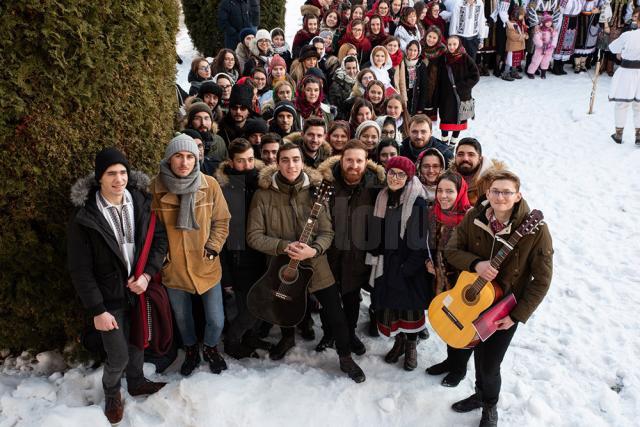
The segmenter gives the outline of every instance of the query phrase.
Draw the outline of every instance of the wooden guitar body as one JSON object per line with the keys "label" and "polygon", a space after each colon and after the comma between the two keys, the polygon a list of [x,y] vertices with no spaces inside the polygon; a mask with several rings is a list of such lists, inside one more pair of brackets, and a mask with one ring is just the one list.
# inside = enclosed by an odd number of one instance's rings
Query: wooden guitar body
{"label": "wooden guitar body", "polygon": [[472,323],[502,295],[501,289],[490,282],[480,290],[478,294],[469,291],[473,284],[478,278],[477,274],[465,271],[460,274],[454,288],[438,295],[432,300],[428,310],[428,316],[431,325],[438,335],[450,346],[456,348],[471,348],[477,343],[477,335]]}
{"label": "wooden guitar body", "polygon": [[255,317],[275,325],[283,327],[293,327],[302,321],[306,310],[308,289],[314,272],[312,268],[301,264],[294,270],[288,268],[290,261],[289,255],[281,255],[271,259],[267,272],[253,285],[247,296],[247,304],[250,311]]}

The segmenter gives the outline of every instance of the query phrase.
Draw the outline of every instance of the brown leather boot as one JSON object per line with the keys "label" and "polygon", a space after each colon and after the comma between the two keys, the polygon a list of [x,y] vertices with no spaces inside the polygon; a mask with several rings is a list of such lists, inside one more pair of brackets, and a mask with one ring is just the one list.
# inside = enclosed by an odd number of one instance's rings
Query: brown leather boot
{"label": "brown leather boot", "polygon": [[106,417],[111,424],[117,424],[121,422],[123,417],[124,411],[124,402],[122,399],[120,390],[116,395],[112,396],[105,396],[105,408],[104,413]]}
{"label": "brown leather boot", "polygon": [[391,350],[386,354],[385,358],[385,362],[390,363],[396,363],[399,359],[405,352],[406,336],[404,333],[400,333],[396,335],[394,344]]}
{"label": "brown leather boot", "polygon": [[416,346],[418,341],[412,340],[407,340],[405,344],[405,348],[404,369],[407,371],[411,371],[415,369],[418,365],[417,358],[417,350]]}
{"label": "brown leather boot", "polygon": [[614,63],[613,59],[608,59],[606,66],[606,71],[608,75],[608,76],[612,77],[614,74]]}
{"label": "brown leather boot", "polygon": [[640,146],[640,128],[636,128],[635,141],[635,145]]}
{"label": "brown leather boot", "polygon": [[128,391],[131,396],[149,395],[157,392],[167,384],[166,382],[154,382],[149,380],[145,378],[143,382],[132,387],[128,387]]}
{"label": "brown leather boot", "polygon": [[623,132],[624,128],[617,128],[616,126],[615,131],[615,133],[611,135],[611,137],[616,143],[621,144],[622,144],[622,142]]}

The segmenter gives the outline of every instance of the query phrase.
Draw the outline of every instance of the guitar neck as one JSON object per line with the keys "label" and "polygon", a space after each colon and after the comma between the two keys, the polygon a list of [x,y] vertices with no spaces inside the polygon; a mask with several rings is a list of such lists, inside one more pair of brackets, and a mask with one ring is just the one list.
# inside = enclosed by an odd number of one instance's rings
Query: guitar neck
{"label": "guitar neck", "polygon": [[[506,258],[514,248],[518,242],[523,236],[517,229],[512,235],[507,242],[503,242],[503,246],[494,257],[490,260],[490,265],[497,270],[498,270]],[[479,277],[478,277],[472,286],[479,292],[488,282],[488,281]]]}
{"label": "guitar neck", "polygon": [[[311,238],[311,235],[318,218],[318,216],[323,207],[322,204],[316,202],[313,206],[309,217],[306,222],[305,226],[298,240],[300,243],[308,244]],[[288,264],[288,268],[293,269],[297,269],[300,261],[291,259]]]}

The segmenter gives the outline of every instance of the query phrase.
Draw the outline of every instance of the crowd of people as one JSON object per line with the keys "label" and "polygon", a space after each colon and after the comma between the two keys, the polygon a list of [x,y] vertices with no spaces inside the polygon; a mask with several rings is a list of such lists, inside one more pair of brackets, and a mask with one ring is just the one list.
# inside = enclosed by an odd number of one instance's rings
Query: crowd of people
{"label": "crowd of people", "polygon": [[[591,66],[595,58],[607,58],[606,72],[612,71],[616,53],[623,53],[619,71],[639,72],[613,35],[627,23],[630,30],[618,38],[625,47],[638,14],[623,18],[633,3],[582,2],[573,16],[572,2],[532,1],[525,6],[512,1],[455,0],[431,3],[382,0],[351,5],[348,1],[310,0],[302,7],[303,25],[289,47],[283,29],[255,29],[248,5],[229,21],[243,28],[225,28],[225,45],[214,58],[196,57],[191,63],[189,91],[176,86],[178,102],[177,134],[168,144],[156,176],[151,179],[131,168],[125,156],[113,147],[97,153],[94,173],[73,185],[72,199],[77,211],[69,227],[69,267],[73,283],[100,336],[105,354],[103,381],[106,416],[112,423],[122,419],[124,404],[119,386],[124,373],[130,395],[153,394],[165,385],[143,378],[143,349],[131,342],[139,324],[131,319],[153,277],[161,277],[176,328],[171,338],[185,349],[180,374],[189,376],[204,358],[215,375],[227,369],[224,354],[237,359],[258,356],[257,350],[267,351],[271,360],[281,360],[296,343],[296,335],[315,342],[312,313],[318,312],[323,333],[315,351],[336,350],[340,369],[358,384],[367,378],[355,358],[368,350],[357,333],[363,291],[371,293],[367,334],[394,338],[384,360],[392,365],[403,358],[403,368],[410,371],[418,367],[418,340],[428,339],[425,311],[434,296],[453,287],[460,271],[470,271],[514,294],[518,302],[512,312],[498,322],[498,332],[471,350],[448,347],[446,360],[426,369],[429,375],[445,375],[441,385],[455,388],[466,375],[468,358],[475,356],[476,392],[451,407],[460,413],[482,408],[481,426],[497,425],[497,405],[500,388],[500,365],[518,324],[526,322],[545,296],[551,281],[553,248],[546,224],[533,235],[524,237],[515,254],[497,271],[489,262],[529,214],[517,174],[499,161],[484,158],[479,140],[459,137],[474,116],[473,87],[490,71],[508,82],[526,76],[544,78],[552,60],[554,74],[564,74],[562,63],[572,57],[576,73]],[[275,332],[248,309],[247,296],[274,256],[284,255],[313,267],[306,314],[296,328],[281,327]],[[324,180],[335,189],[308,242],[298,241],[313,206],[313,192]],[[616,102],[637,108],[640,96]],[[607,34],[612,47],[609,53],[600,36]],[[432,135],[437,122],[442,138]],[[267,338],[274,333],[280,337],[275,344]]]}

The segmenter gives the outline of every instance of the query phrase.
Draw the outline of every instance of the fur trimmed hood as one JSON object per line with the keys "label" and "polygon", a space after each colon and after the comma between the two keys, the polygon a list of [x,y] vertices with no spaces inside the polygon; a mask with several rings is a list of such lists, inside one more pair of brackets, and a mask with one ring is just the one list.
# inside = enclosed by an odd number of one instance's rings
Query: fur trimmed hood
{"label": "fur trimmed hood", "polygon": [[[214,174],[214,178],[217,180],[221,187],[224,187],[229,184],[229,175],[225,171],[225,167],[230,166],[230,161],[228,159],[220,163]],[[255,159],[254,168],[259,174],[262,169],[265,168],[265,163],[258,159]]]}
{"label": "fur trimmed hood", "polygon": [[[71,203],[76,207],[84,207],[92,190],[100,187],[99,183],[95,180],[95,175],[93,172],[79,179],[71,186],[70,197]],[[141,171],[135,170],[130,170],[128,180],[127,189],[135,189],[143,192],[147,192],[150,184],[150,179],[146,174]]]}
{"label": "fur trimmed hood", "polygon": [[[327,159],[322,163],[318,167],[317,171],[321,174],[323,179],[329,182],[335,182],[335,177],[333,171],[334,166],[339,163],[342,155],[336,155]],[[384,167],[380,165],[369,159],[366,164],[366,169],[365,173],[370,172],[374,174],[380,183],[384,183],[386,176],[385,172]]]}
{"label": "fur trimmed hood", "polygon": [[[277,185],[275,183],[275,176],[278,170],[278,165],[271,165],[265,167],[260,171],[258,184],[261,189],[267,189],[272,188],[277,189]],[[317,170],[307,166],[304,166],[302,173],[306,175],[303,187],[314,186],[319,186],[323,179],[322,174]]]}

